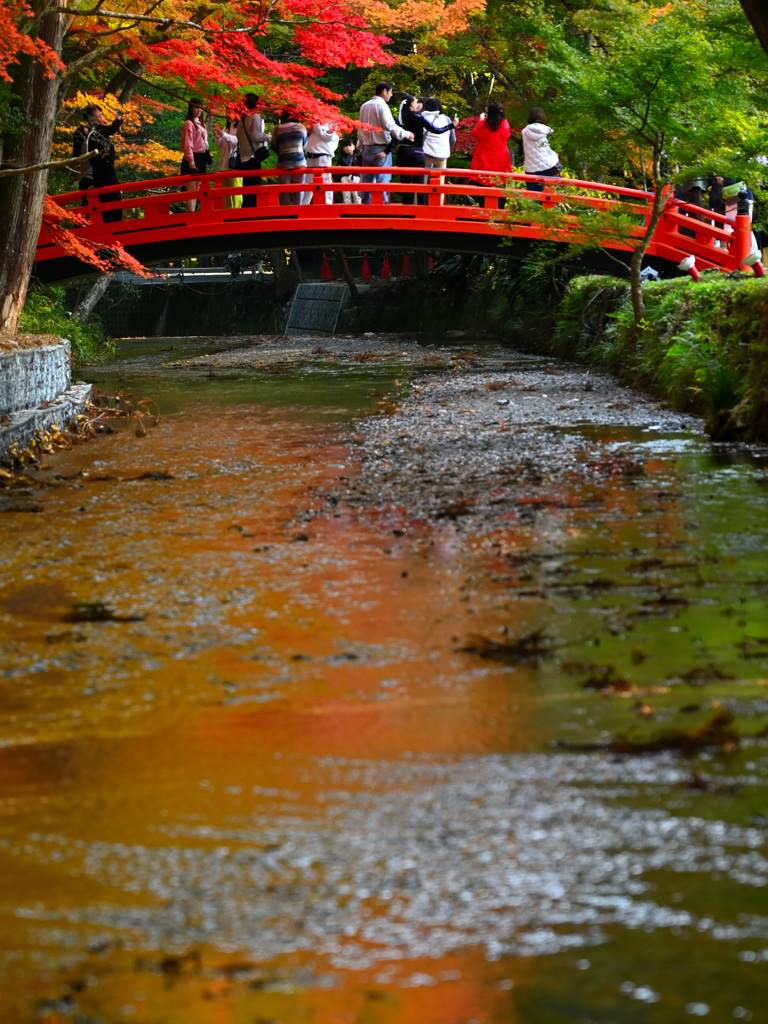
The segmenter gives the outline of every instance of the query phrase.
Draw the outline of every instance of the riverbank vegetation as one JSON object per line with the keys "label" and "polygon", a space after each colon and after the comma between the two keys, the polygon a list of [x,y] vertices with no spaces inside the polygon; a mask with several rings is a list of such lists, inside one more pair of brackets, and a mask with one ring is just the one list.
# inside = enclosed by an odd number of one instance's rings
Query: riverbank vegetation
{"label": "riverbank vegetation", "polygon": [[512,259],[457,256],[438,261],[431,276],[380,283],[363,296],[359,306],[348,309],[346,325],[349,330],[406,330],[435,335],[456,329],[472,334],[485,331],[499,336],[525,349],[611,370],[628,383],[644,389],[674,406],[703,415],[715,439],[768,441],[768,284],[763,280],[726,278],[719,274],[705,274],[698,283],[685,278],[644,284],[645,311],[642,320],[636,322],[629,282],[622,279],[593,275],[579,276],[545,259],[521,263]]}
{"label": "riverbank vegetation", "polygon": [[73,368],[105,361],[114,351],[114,345],[108,337],[98,317],[93,316],[85,323],[69,310],[65,297],[65,289],[61,286],[49,286],[45,288],[33,289],[28,293],[26,303],[19,319],[19,330],[24,333],[39,335],[53,335],[68,339],[71,345]]}

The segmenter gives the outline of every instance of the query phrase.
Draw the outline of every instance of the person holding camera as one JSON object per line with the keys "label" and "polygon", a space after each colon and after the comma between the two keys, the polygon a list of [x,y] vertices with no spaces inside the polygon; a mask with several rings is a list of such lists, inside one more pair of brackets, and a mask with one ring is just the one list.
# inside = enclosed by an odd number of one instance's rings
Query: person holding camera
{"label": "person holding camera", "polygon": [[[262,162],[269,157],[268,144],[270,140],[270,134],[266,132],[263,120],[257,109],[258,97],[252,92],[244,94],[243,101],[245,109],[238,123],[236,132],[238,148],[238,169],[246,171],[251,170],[261,170]],[[244,193],[242,207],[254,207],[258,204],[254,191],[261,179],[256,178],[253,185]]]}
{"label": "person holding camera", "polygon": [[[119,113],[111,124],[107,125],[100,107],[95,104],[89,104],[83,110],[88,122],[76,129],[73,139],[73,153],[75,157],[91,152],[89,159],[81,166],[79,188],[83,190],[117,184],[118,180],[115,168],[116,152],[110,137],[119,131],[122,125],[123,118]],[[105,223],[122,221],[122,209],[105,211],[102,216]],[[123,199],[122,193],[114,192],[98,196],[100,202],[109,204]],[[87,199],[82,202],[87,206]]]}
{"label": "person holding camera", "polygon": [[[213,133],[219,152],[219,171],[235,170],[238,166],[238,142],[236,134],[237,126],[237,117],[228,113],[225,130],[218,126],[214,126]],[[231,195],[214,201],[214,205],[219,208],[230,209],[242,207],[243,195]],[[240,188],[244,182],[241,176],[223,180],[220,184],[226,188]]]}
{"label": "person holding camera", "polygon": [[[546,122],[545,111],[539,107],[533,107],[530,111],[527,125],[522,129],[522,141],[524,156],[523,173],[549,177],[558,176],[563,168],[558,155],[550,146],[550,136],[553,130]],[[528,191],[543,192],[545,187],[543,182],[529,182],[525,185]]]}

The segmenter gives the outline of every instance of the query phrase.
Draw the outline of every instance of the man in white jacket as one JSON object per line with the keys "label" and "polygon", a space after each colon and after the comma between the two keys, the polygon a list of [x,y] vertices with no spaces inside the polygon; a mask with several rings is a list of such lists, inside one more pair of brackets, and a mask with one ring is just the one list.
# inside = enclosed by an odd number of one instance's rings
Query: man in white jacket
{"label": "man in white jacket", "polygon": [[[307,168],[320,167],[330,167],[339,142],[339,135],[328,125],[316,124],[311,129],[308,136],[305,152]],[[307,205],[313,202],[313,190],[302,192],[302,204]],[[334,192],[328,189],[325,193],[324,203],[332,204],[334,200]],[[332,184],[332,175],[328,173],[322,175],[322,181],[328,185]],[[311,174],[305,174],[305,183],[312,184],[317,178]]]}
{"label": "man in white jacket", "polygon": [[[404,129],[396,124],[388,104],[391,100],[394,88],[391,82],[383,81],[377,84],[375,96],[363,104],[360,110],[359,121],[367,127],[359,129],[358,139],[362,152],[363,167],[392,167],[392,155],[388,151],[392,138],[413,141],[413,133]],[[386,183],[390,181],[392,175],[385,173],[363,174],[363,182],[377,182]],[[371,194],[363,192],[362,197],[362,204],[370,204]],[[383,193],[383,203],[389,203],[389,193]]]}
{"label": "man in white jacket", "polygon": [[[530,110],[528,123],[522,132],[524,159],[523,169],[525,174],[535,174],[545,176],[557,176],[562,168],[559,162],[558,153],[551,149],[549,142],[549,136],[553,129],[546,124],[545,113],[542,108],[535,107]],[[544,191],[544,182],[529,182],[526,186],[529,191]]]}

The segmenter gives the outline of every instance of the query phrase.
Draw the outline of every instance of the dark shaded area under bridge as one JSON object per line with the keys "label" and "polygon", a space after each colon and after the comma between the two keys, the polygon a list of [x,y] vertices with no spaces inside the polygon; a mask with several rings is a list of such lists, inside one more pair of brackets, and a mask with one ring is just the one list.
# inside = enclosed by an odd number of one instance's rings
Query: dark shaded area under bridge
{"label": "dark shaded area under bridge", "polygon": [[[523,261],[545,249],[554,261],[584,272],[622,276],[622,265],[628,277],[631,254],[620,250],[582,251],[567,243],[535,240],[505,236],[455,236],[448,241],[445,232],[408,231],[404,228],[374,229],[369,227],[364,230],[302,231],[299,246],[295,233],[257,231],[252,233],[222,234],[203,238],[191,237],[144,244],[132,244],[126,239],[120,239],[127,250],[147,268],[183,259],[210,256],[225,256],[233,252],[243,252],[288,249],[327,251],[337,247],[357,248],[362,251],[379,250],[387,252],[438,252],[504,256]],[[69,282],[94,273],[94,269],[72,256],[64,256],[35,264],[34,276],[43,283]],[[647,256],[643,265],[652,267],[663,277],[681,276],[675,263],[658,257]]]}

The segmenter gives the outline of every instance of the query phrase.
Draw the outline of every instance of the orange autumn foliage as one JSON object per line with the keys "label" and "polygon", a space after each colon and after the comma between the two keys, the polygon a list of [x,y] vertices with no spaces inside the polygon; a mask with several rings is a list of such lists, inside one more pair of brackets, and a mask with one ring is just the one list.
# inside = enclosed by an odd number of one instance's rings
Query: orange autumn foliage
{"label": "orange autumn foliage", "polygon": [[0,80],[11,81],[9,68],[18,62],[20,55],[25,54],[45,65],[47,74],[51,76],[63,66],[56,53],[44,43],[31,37],[25,30],[26,25],[33,18],[33,12],[25,0],[3,0],[0,10]]}
{"label": "orange autumn foliage", "polygon": [[88,224],[88,216],[78,211],[63,209],[51,196],[45,196],[44,223],[54,242],[60,245],[66,253],[92,266],[97,270],[107,273],[120,269],[145,277],[152,277],[152,273],[148,271],[118,243],[107,245],[99,242],[98,249],[95,244],[77,235],[77,228]]}

